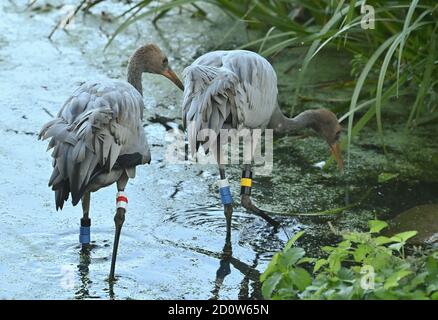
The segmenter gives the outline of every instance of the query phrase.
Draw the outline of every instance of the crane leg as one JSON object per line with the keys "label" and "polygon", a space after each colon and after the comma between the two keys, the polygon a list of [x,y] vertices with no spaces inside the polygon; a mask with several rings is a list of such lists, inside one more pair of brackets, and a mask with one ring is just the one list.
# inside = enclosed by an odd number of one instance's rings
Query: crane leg
{"label": "crane leg", "polygon": [[241,202],[242,206],[250,212],[262,218],[275,227],[278,227],[280,224],[269,216],[269,214],[265,211],[260,209],[252,203],[251,197],[252,178],[252,174],[251,165],[245,164],[242,172],[241,185]]}
{"label": "crane leg", "polygon": [[231,257],[231,226],[233,209],[232,205],[233,201],[228,180],[226,178],[224,165],[223,154],[219,141],[219,135],[216,141],[217,141],[215,152],[214,154],[219,167],[220,179],[218,183],[219,185],[219,190],[221,198],[221,201],[224,207],[224,213],[226,220],[226,238],[224,250],[228,251]]}
{"label": "crane leg", "polygon": [[125,172],[117,182],[117,187],[118,191],[116,200],[117,206],[116,213],[114,217],[115,227],[115,235],[114,240],[112,257],[110,273],[109,278],[110,283],[115,280],[115,267],[120,236],[122,227],[125,220],[126,206],[128,202],[127,198],[124,192],[126,186],[128,181],[128,177]]}
{"label": "crane leg", "polygon": [[226,220],[226,238],[224,250],[229,247],[231,252],[231,226],[233,209],[232,204],[232,198],[228,181],[225,175],[225,170],[223,165],[219,165],[220,178],[219,183],[219,190],[221,198],[222,203],[224,206],[224,213]]}
{"label": "crane leg", "polygon": [[84,250],[88,250],[90,246],[90,235],[91,219],[89,218],[90,198],[90,192],[88,192],[83,195],[81,201],[83,213],[83,216],[80,221],[80,228],[79,241],[81,244],[83,252]]}

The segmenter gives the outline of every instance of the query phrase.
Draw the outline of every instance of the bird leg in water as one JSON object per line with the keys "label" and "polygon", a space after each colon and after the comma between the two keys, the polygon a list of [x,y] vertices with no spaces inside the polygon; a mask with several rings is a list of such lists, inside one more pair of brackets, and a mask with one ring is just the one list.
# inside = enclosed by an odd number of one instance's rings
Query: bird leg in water
{"label": "bird leg in water", "polygon": [[109,280],[110,281],[114,281],[115,279],[114,275],[115,271],[115,265],[116,261],[119,242],[121,231],[125,218],[126,209],[128,200],[124,191],[128,181],[128,177],[125,172],[117,182],[117,187],[118,191],[116,199],[117,207],[116,214],[114,218],[115,226],[115,235],[114,239],[113,250]]}
{"label": "bird leg in water", "polygon": [[226,236],[225,247],[230,247],[229,251],[231,252],[231,246],[230,242],[231,238],[231,225],[233,209],[232,204],[232,197],[228,180],[226,179],[225,172],[223,165],[219,165],[220,178],[222,179],[218,181],[219,186],[219,190],[221,198],[221,201],[224,206],[224,214],[226,218]]}
{"label": "bird leg in water", "polygon": [[258,216],[259,216],[275,227],[279,227],[279,223],[270,217],[266,211],[260,209],[253,204],[251,200],[252,174],[251,165],[246,164],[242,172],[241,185],[241,203],[245,209]]}
{"label": "bird leg in water", "polygon": [[83,194],[83,196],[81,200],[83,213],[83,218],[81,218],[80,223],[81,223],[80,227],[80,231],[79,240],[82,246],[82,250],[86,250],[89,249],[90,241],[90,235],[91,219],[89,218],[90,198],[90,193],[88,192]]}
{"label": "bird leg in water", "polygon": [[[220,143],[217,143],[214,154],[219,167],[220,179],[218,183],[219,187],[220,197],[221,195],[221,201],[224,206],[224,214],[226,218],[226,238],[224,250],[228,251],[231,257],[231,225],[233,209],[232,204],[233,201],[228,180],[226,178],[223,158],[223,154]],[[217,141],[220,141],[218,136]]]}

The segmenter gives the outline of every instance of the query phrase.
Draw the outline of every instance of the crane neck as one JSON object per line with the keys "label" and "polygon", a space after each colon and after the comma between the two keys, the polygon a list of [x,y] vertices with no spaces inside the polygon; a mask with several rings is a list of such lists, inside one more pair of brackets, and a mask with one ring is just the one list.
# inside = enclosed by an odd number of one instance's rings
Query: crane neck
{"label": "crane neck", "polygon": [[129,62],[127,70],[127,80],[131,85],[135,87],[140,94],[143,95],[142,88],[142,69],[139,64],[136,60],[135,57],[132,57]]}
{"label": "crane neck", "polygon": [[290,118],[284,115],[280,109],[278,104],[271,117],[268,127],[274,130],[275,133],[284,134],[301,130],[305,128],[310,128],[314,126],[315,120],[315,110],[307,110],[299,114],[295,118]]}

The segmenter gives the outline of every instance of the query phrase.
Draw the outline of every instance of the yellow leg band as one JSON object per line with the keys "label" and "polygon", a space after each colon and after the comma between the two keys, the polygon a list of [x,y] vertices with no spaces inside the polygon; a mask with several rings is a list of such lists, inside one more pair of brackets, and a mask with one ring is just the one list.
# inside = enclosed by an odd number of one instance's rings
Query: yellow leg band
{"label": "yellow leg band", "polygon": [[241,186],[246,187],[251,187],[252,185],[252,179],[248,178],[241,178]]}

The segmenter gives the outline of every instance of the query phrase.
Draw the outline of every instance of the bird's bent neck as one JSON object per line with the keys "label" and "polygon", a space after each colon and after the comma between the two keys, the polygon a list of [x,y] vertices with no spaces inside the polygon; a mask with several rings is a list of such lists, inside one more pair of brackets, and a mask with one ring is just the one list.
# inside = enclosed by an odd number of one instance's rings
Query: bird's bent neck
{"label": "bird's bent neck", "polygon": [[138,92],[142,95],[142,69],[141,69],[139,64],[136,60],[136,56],[133,56],[130,60],[128,65],[127,76],[127,80],[130,84],[136,88]]}
{"label": "bird's bent neck", "polygon": [[302,129],[311,127],[314,125],[315,115],[315,110],[307,110],[301,113],[293,118],[289,118],[284,115],[281,111],[277,105],[273,113],[269,124],[269,128],[273,129],[276,133],[285,134],[290,132],[294,132],[298,131]]}

